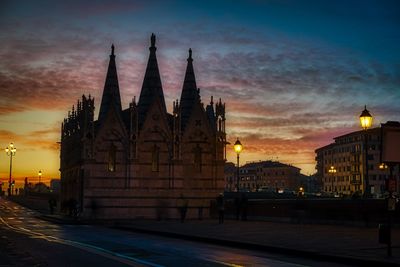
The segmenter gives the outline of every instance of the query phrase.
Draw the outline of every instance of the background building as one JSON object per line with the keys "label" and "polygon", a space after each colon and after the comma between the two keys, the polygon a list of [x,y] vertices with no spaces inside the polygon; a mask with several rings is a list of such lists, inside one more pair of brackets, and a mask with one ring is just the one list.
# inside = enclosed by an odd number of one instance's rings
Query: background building
{"label": "background building", "polygon": [[[239,184],[240,190],[254,192],[259,190],[272,191],[276,192],[280,191],[298,191],[303,175],[300,174],[300,169],[296,167],[275,161],[262,161],[258,162],[250,162],[240,167]],[[236,173],[237,169],[233,163],[227,163],[225,169],[225,180],[227,183],[225,188],[229,191],[236,191]]]}
{"label": "background building", "polygon": [[[356,192],[359,194],[363,194],[365,190],[365,166],[364,131],[357,131],[334,138],[334,142],[326,146],[316,149],[316,159],[317,163],[316,167],[318,180],[321,182],[323,191],[327,193],[339,195],[351,195]],[[380,127],[367,130],[368,142],[368,177],[372,195],[379,198],[385,191],[385,182],[389,175],[389,169],[385,168],[379,168],[380,164],[381,134]],[[394,169],[395,175],[398,175],[398,167]],[[335,170],[330,172],[329,170]]]}
{"label": "background building", "polygon": [[50,182],[50,188],[51,192],[59,193],[60,192],[61,182],[60,184],[60,179],[51,179]]}
{"label": "background building", "polygon": [[224,171],[225,183],[225,191],[236,191],[236,186],[237,168],[235,164],[231,162],[227,162],[225,165]]}
{"label": "background building", "polygon": [[224,190],[224,174],[226,135],[225,130],[225,105],[219,100],[215,105],[212,100],[205,108],[200,98],[200,92],[197,87],[193,67],[192,51],[190,49],[180,101],[173,102],[173,114],[167,113],[156,55],[155,35],[151,35],[150,53],[141,91],[139,101],[134,98],[127,109],[122,110],[115,58],[113,45],[100,107],[98,120],[94,121],[94,98],[83,96],[64,121],[61,128],[61,200],[64,207],[79,206],[83,217],[100,219],[125,218],[175,218],[179,216],[179,203],[186,203],[188,217],[197,217],[201,211],[206,217],[209,207],[209,202]]}

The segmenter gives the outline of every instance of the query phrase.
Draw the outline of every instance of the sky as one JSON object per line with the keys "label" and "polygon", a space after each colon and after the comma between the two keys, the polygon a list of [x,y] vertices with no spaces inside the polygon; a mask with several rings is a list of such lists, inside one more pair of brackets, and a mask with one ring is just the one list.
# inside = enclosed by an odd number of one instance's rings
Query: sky
{"label": "sky", "polygon": [[[189,48],[192,48],[197,84],[201,91],[202,101],[208,105],[211,96],[226,103],[228,147],[228,161],[236,161],[232,145],[238,137],[244,146],[240,163],[262,160],[276,160],[299,167],[305,175],[315,173],[315,149],[330,143],[334,137],[360,129],[358,118],[365,104],[374,117],[374,126],[389,120],[400,121],[400,1],[369,1],[268,0],[232,1],[135,1],[131,0],[95,1],[36,1],[2,0],[0,5],[0,146],[4,148],[13,141],[18,151],[13,159],[13,175],[18,181],[27,176],[31,182],[37,182],[39,169],[43,172],[42,180],[47,181],[51,178],[59,178],[59,147],[61,122],[82,94],[95,96],[96,109],[98,113],[112,43],[115,49],[123,108],[127,108],[132,98],[139,96],[148,57],[151,32],[157,35],[157,56],[168,110],[172,111],[172,102],[180,96]],[[3,151],[0,155],[0,179],[6,182],[9,174],[9,157]]]}

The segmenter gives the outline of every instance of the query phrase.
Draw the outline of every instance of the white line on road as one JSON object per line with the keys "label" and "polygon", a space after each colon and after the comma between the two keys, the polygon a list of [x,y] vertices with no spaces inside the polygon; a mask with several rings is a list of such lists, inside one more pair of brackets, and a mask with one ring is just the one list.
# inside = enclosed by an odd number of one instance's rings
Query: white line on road
{"label": "white line on road", "polygon": [[55,242],[63,244],[68,245],[88,251],[117,261],[121,262],[130,266],[136,266],[138,265],[133,263],[129,261],[133,261],[146,266],[157,267],[164,267],[163,265],[159,265],[151,262],[128,256],[108,250],[103,248],[88,244],[76,241],[65,239],[60,238],[36,232],[30,230],[22,227],[16,227],[9,225],[1,216],[0,218],[1,222],[10,229],[23,234],[27,234],[34,238],[44,239],[50,242]]}

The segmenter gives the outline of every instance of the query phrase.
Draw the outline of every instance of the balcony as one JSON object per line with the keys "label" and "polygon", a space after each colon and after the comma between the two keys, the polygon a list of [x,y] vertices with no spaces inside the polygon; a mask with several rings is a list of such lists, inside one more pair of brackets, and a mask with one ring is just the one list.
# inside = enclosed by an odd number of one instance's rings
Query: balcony
{"label": "balcony", "polygon": [[352,185],[361,185],[361,180],[359,179],[351,179],[350,182]]}

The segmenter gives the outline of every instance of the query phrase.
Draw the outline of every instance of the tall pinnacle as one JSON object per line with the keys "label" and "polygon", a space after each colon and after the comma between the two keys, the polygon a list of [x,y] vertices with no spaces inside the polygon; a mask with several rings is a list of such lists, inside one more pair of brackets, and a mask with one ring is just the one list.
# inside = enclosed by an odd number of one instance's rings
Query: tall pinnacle
{"label": "tall pinnacle", "polygon": [[180,103],[181,109],[181,114],[182,122],[181,120],[182,129],[184,129],[188,120],[189,120],[193,106],[197,101],[200,101],[200,98],[196,83],[196,81],[193,66],[192,51],[193,50],[189,49],[189,55],[187,61],[187,66],[183,86],[182,90]]}
{"label": "tall pinnacle", "polygon": [[111,47],[111,54],[104,87],[102,97],[98,120],[103,121],[106,115],[111,108],[111,107],[115,108],[115,111],[119,112],[122,110],[121,103],[119,87],[115,59],[114,50],[115,48],[113,44]]}
{"label": "tall pinnacle", "polygon": [[154,33],[152,33],[151,38],[151,48],[155,48],[155,44],[156,38]]}
{"label": "tall pinnacle", "polygon": [[160,76],[156,55],[156,46],[155,48],[156,37],[153,32],[150,39],[151,41],[150,52],[146,70],[138,104],[139,126],[140,128],[143,123],[146,115],[149,108],[155,101],[159,100],[163,110],[166,114],[166,108]]}

